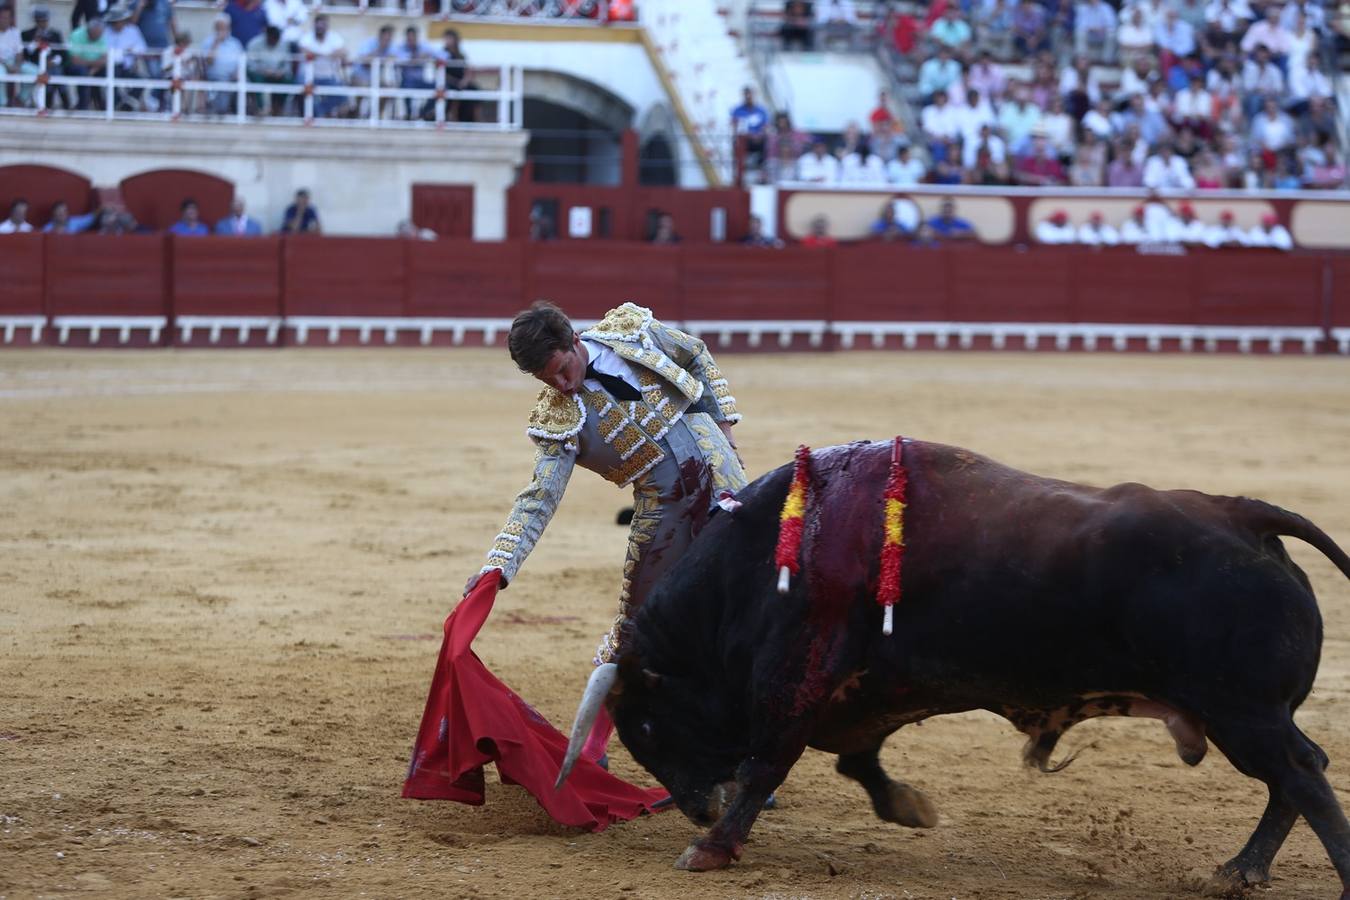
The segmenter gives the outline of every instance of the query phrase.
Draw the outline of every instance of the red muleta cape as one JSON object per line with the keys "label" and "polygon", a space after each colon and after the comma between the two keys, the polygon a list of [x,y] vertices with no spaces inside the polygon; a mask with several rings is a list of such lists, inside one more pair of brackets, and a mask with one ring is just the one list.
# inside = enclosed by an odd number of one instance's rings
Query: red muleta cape
{"label": "red muleta cape", "polygon": [[553,786],[569,741],[538,712],[489,672],[469,647],[491,611],[498,589],[498,578],[485,577],[445,620],[445,636],[402,793],[403,798],[452,800],[473,805],[484,804],[484,763],[495,761],[502,783],[524,786],[554,820],[562,824],[598,832],[615,822],[629,820],[654,809],[652,805],[668,796],[664,788],[642,789],[619,779],[587,759],[579,759],[565,785],[556,792]]}

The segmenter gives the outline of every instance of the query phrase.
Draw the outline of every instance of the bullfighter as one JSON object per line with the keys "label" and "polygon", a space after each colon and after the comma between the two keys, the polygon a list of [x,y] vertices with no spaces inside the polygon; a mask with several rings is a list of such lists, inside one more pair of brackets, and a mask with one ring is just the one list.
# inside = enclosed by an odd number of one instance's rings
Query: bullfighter
{"label": "bullfighter", "polygon": [[[510,514],[487,555],[486,565],[469,581],[470,588],[485,574],[496,570],[503,586],[512,581],[554,514],[576,464],[621,487],[632,486],[634,511],[624,564],[617,617],[600,642],[593,663],[611,662],[648,590],[679,559],[720,499],[745,487],[746,478],[730,429],[741,417],[729,386],[703,342],[655,319],[649,310],[630,302],[609,311],[595,327],[577,333],[562,309],[540,300],[513,320],[507,345],[518,368],[544,383],[526,430],[536,447],[532,481],[516,498]],[[612,727],[606,716],[597,723],[582,754],[593,761],[602,759]]]}

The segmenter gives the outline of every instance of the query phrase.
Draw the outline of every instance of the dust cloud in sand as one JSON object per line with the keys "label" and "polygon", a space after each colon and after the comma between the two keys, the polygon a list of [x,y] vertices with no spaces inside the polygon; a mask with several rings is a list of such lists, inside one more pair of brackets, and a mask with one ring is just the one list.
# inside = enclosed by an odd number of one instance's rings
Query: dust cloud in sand
{"label": "dust cloud in sand", "polygon": [[[1265,805],[1265,787],[1238,774],[1216,751],[1194,771],[1178,761],[1164,727],[1154,720],[1097,720],[1075,728],[1060,747],[1080,757],[1065,773],[1047,777],[1021,768],[1022,735],[993,714],[965,714],[902,729],[882,752],[887,770],[929,792],[943,815],[936,830],[911,832],[876,820],[862,791],[833,772],[833,757],[808,751],[756,827],[742,862],[723,872],[691,876],[670,866],[698,829],[672,812],[591,835],[554,826],[520,788],[490,783],[485,808],[398,799],[438,646],[440,626],[528,477],[532,451],[522,431],[537,386],[514,371],[503,351],[37,352],[0,355],[0,898],[51,896],[79,890],[115,897],[682,897],[1143,898],[1200,896],[1205,877],[1244,844]],[[962,445],[1039,473],[1101,485],[1127,481],[1261,497],[1303,513],[1350,547],[1350,363],[1341,358],[851,353],[722,357],[745,417],[736,434],[752,474],[789,461],[794,447],[903,434]],[[612,523],[625,494],[579,471],[556,519],[475,644],[490,668],[560,726],[569,721],[596,643],[614,614],[625,531]],[[1318,682],[1297,720],[1330,753],[1332,785],[1350,802],[1350,584],[1310,547],[1287,541],[1318,591],[1328,630]],[[1270,899],[1332,897],[1338,884],[1321,845],[1301,822],[1276,862]],[[651,783],[616,743],[614,767],[625,778]]]}

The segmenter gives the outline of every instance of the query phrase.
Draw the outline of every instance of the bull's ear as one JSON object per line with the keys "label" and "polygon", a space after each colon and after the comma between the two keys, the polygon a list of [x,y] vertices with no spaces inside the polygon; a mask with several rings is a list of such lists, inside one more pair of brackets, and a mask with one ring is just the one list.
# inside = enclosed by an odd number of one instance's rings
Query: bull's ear
{"label": "bull's ear", "polygon": [[642,668],[642,675],[648,688],[654,689],[659,687],[662,683],[664,676],[648,668]]}

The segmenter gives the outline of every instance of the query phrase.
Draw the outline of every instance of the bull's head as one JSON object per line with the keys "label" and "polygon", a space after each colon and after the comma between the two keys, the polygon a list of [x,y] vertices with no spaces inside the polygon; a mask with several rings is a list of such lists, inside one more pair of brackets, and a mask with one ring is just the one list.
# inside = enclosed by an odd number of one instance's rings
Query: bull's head
{"label": "bull's head", "polygon": [[702,825],[712,824],[734,791],[736,768],[745,756],[746,713],[729,702],[728,694],[715,685],[656,673],[629,656],[616,663],[602,664],[592,673],[571,731],[569,745],[556,785],[560,788],[578,758],[602,705],[608,708],[621,740],[636,760],[668,790],[678,807],[693,821]]}

